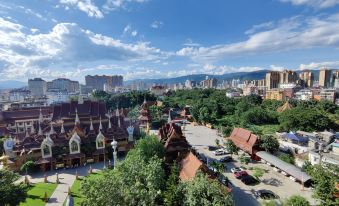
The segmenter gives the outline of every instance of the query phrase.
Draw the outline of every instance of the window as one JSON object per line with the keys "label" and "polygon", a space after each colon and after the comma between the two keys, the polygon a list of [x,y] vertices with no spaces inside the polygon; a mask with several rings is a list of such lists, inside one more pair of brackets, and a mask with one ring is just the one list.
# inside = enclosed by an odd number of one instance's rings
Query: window
{"label": "window", "polygon": [[49,156],[50,154],[50,147],[48,145],[44,145],[43,150],[43,156]]}
{"label": "window", "polygon": [[77,152],[79,148],[78,149],[78,145],[77,142],[73,141],[71,143],[71,152]]}
{"label": "window", "polygon": [[105,138],[101,132],[100,131],[96,139],[96,148],[99,149],[100,149],[104,148],[104,144]]}

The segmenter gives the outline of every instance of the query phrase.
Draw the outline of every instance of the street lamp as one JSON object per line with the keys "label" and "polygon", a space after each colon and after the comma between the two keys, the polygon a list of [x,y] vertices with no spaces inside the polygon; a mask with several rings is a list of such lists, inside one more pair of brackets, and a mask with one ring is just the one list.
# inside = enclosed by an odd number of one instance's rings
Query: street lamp
{"label": "street lamp", "polygon": [[112,140],[111,145],[113,149],[113,164],[115,169],[117,157],[117,153],[116,148],[117,150],[117,144],[118,144],[116,140],[114,138],[113,141]]}

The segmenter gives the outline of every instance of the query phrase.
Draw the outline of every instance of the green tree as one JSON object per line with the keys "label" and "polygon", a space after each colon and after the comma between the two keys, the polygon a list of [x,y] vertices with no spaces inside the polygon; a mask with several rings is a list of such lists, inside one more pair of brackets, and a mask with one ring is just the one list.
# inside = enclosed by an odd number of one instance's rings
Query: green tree
{"label": "green tree", "polygon": [[262,135],[262,137],[261,135],[259,139],[260,147],[262,148],[266,151],[272,153],[278,150],[279,148],[279,143],[277,139],[277,138],[272,135]]}
{"label": "green tree", "polygon": [[295,162],[295,159],[293,155],[289,154],[281,154],[280,153],[279,158],[285,162],[292,164],[296,163]]}
{"label": "green tree", "polygon": [[254,167],[253,170],[253,176],[258,180],[264,175],[265,171],[264,169],[258,167]]}
{"label": "green tree", "polygon": [[180,184],[179,175],[179,169],[175,162],[171,168],[171,173],[166,183],[166,189],[164,193],[164,205],[169,206],[178,206],[183,205],[183,200],[184,196],[182,188]]}
{"label": "green tree", "polygon": [[145,139],[139,140],[134,149],[130,150],[125,159],[124,162],[118,164],[118,165],[115,169],[106,171],[103,177],[93,178],[86,178],[82,184],[81,189],[85,197],[82,205],[87,206],[94,204],[100,206],[113,205],[158,205],[162,203],[162,192],[165,186],[165,173],[163,167],[163,151],[158,148],[160,143],[155,144],[154,137],[146,137]]}
{"label": "green tree", "polygon": [[323,164],[314,165],[310,167],[307,171],[308,173],[311,177],[314,184],[313,185],[314,189],[313,192],[313,196],[318,199],[321,200],[321,205],[331,206],[334,205],[338,205],[339,203],[339,199],[334,197],[334,195],[336,191],[335,185],[339,180],[339,176],[336,174],[339,174],[339,167],[338,165],[328,164],[323,163]]}
{"label": "green tree", "polygon": [[229,153],[230,151],[231,156],[234,154],[238,154],[238,149],[236,145],[234,144],[232,140],[228,139],[227,139],[225,143],[224,144],[224,145],[226,148]]}
{"label": "green tree", "polygon": [[285,206],[310,206],[310,205],[309,201],[305,198],[299,195],[294,195],[290,197],[282,204]]}
{"label": "green tree", "polygon": [[246,164],[247,165],[250,161],[250,157],[246,156],[248,155],[242,154],[241,154],[239,158],[241,163],[242,164]]}
{"label": "green tree", "polygon": [[215,139],[215,143],[217,147],[220,147],[220,140],[219,139]]}
{"label": "green tree", "polygon": [[25,201],[25,200],[27,196],[28,186],[22,183],[18,184],[14,183],[19,179],[19,176],[12,172],[8,170],[4,169],[0,170],[0,203],[1,205],[16,206],[20,204],[18,203]]}
{"label": "green tree", "polygon": [[37,172],[39,169],[34,163],[32,160],[28,160],[30,161],[26,161],[20,168],[20,172],[22,173],[26,173],[27,170],[27,173]]}
{"label": "green tree", "polygon": [[0,154],[1,156],[4,152],[3,143],[4,145],[5,138],[0,136]]}
{"label": "green tree", "polygon": [[199,120],[204,123],[210,123],[211,121],[211,115],[207,107],[201,107],[199,111]]}
{"label": "green tree", "polygon": [[298,107],[290,109],[291,110],[286,110],[280,114],[279,119],[280,125],[282,130],[289,131],[294,130],[292,131],[301,130],[310,132],[317,131],[327,129],[334,127],[334,123],[328,116],[325,112],[317,109],[298,106]]}
{"label": "green tree", "polygon": [[234,205],[231,195],[227,192],[225,187],[222,186],[215,180],[208,179],[206,175],[198,173],[193,180],[184,183],[184,192],[185,196],[183,205],[191,206],[195,206],[199,205],[204,206],[229,206]]}

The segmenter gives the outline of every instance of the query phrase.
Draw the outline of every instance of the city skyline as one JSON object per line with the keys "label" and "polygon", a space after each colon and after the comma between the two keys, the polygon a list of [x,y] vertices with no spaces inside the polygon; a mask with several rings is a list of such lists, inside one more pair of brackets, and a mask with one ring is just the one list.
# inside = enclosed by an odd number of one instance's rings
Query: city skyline
{"label": "city skyline", "polygon": [[339,39],[339,1],[316,1],[277,0],[260,2],[230,1],[216,1],[212,3],[208,1],[167,1],[145,0],[109,0],[105,1],[83,0],[38,1],[4,1],[0,5],[0,33],[3,37],[0,41],[0,74],[3,80],[12,80],[25,81],[29,78],[40,77],[48,80],[61,77],[82,81],[86,75],[123,75],[126,80],[149,78],[166,78],[196,74],[218,74],[258,70],[305,69],[318,69],[323,66],[335,69],[339,67],[338,51]]}

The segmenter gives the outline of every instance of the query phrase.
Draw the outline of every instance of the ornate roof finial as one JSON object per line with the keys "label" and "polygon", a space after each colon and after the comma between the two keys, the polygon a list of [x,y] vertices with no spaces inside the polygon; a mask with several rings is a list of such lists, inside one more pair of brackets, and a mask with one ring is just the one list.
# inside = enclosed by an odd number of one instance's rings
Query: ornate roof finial
{"label": "ornate roof finial", "polygon": [[41,128],[41,124],[39,122],[39,127],[38,134],[39,136],[43,135],[42,129]]}
{"label": "ornate roof finial", "polygon": [[94,129],[92,119],[92,117],[90,117],[90,131],[93,131]]}
{"label": "ornate roof finial", "polygon": [[25,124],[25,133],[26,131],[25,137],[29,137],[29,133],[28,132],[26,122]]}
{"label": "ornate roof finial", "polygon": [[40,106],[39,113],[39,120],[38,118],[40,124],[41,122],[42,124],[43,120],[42,110]]}
{"label": "ornate roof finial", "polygon": [[144,102],[142,103],[146,103],[147,102],[146,99],[146,93],[144,96]]}
{"label": "ornate roof finial", "polygon": [[100,114],[100,118],[99,131],[101,131],[103,129],[101,120],[101,116]]}
{"label": "ornate roof finial", "polygon": [[116,110],[116,115],[118,119],[118,127],[122,126],[121,125],[120,118],[120,112],[118,106]]}
{"label": "ornate roof finial", "polygon": [[77,108],[75,108],[76,115],[75,122],[76,126],[78,124],[80,124],[80,120],[78,114]]}
{"label": "ornate roof finial", "polygon": [[63,134],[65,133],[64,124],[64,122],[62,122],[61,130],[60,133]]}
{"label": "ornate roof finial", "polygon": [[168,118],[168,123],[170,123],[172,121],[171,116],[171,109],[169,109]]}
{"label": "ornate roof finial", "polygon": [[50,124],[50,133],[48,134],[55,134],[55,130],[54,129],[52,121]]}
{"label": "ornate roof finial", "polygon": [[31,130],[31,134],[35,134],[34,121],[32,124]]}

